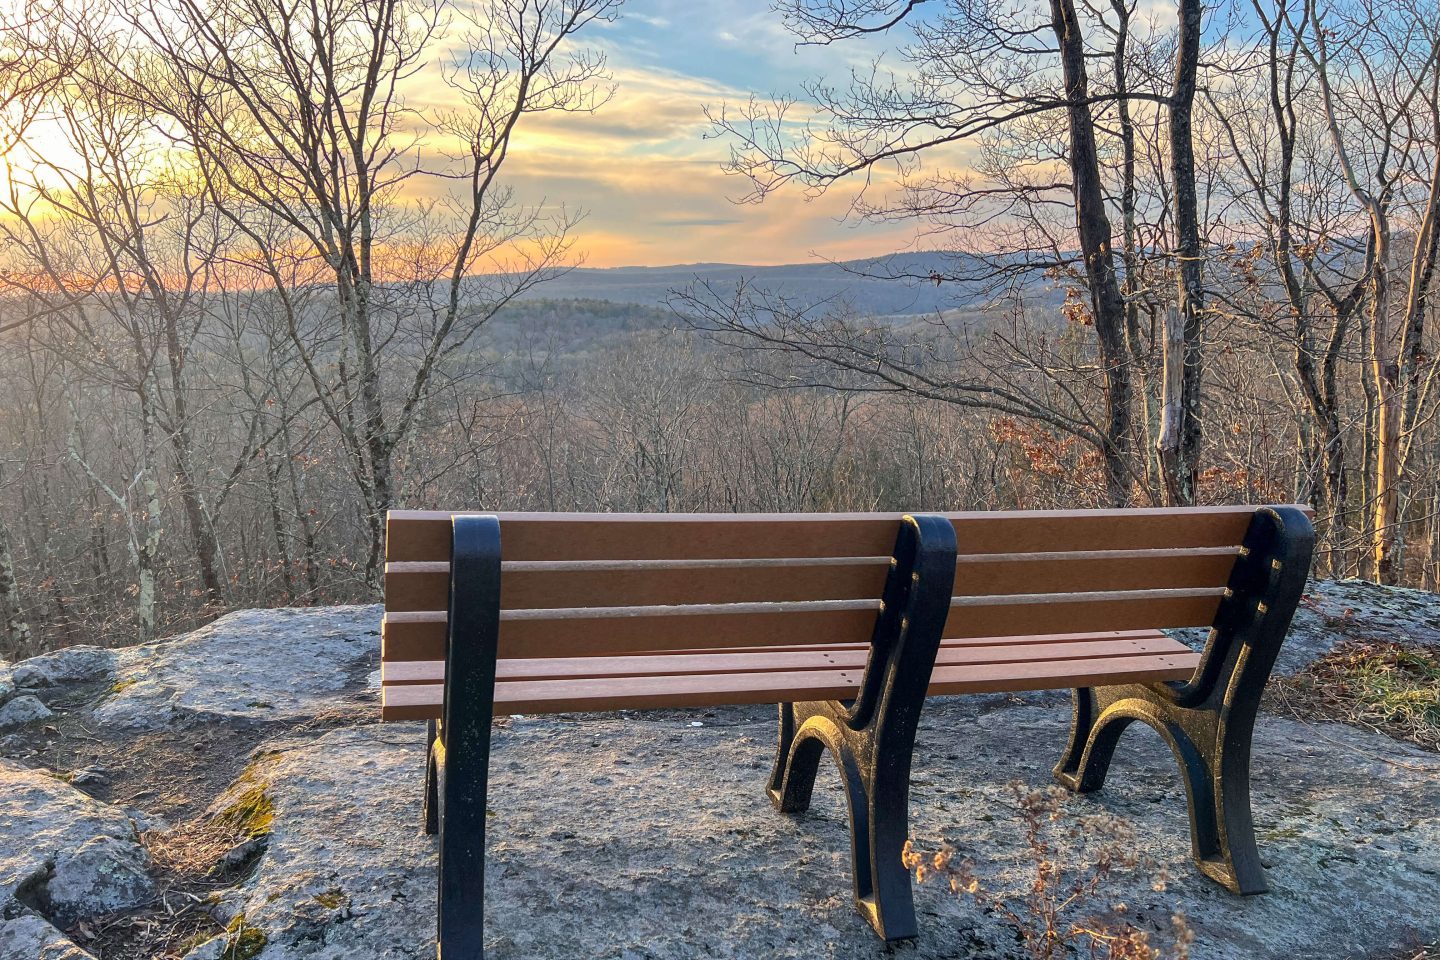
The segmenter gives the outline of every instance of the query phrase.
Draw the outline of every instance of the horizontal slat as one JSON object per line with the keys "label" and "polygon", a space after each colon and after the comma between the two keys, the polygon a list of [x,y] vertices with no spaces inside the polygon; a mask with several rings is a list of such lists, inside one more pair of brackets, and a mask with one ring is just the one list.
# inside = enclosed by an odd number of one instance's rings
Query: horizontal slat
{"label": "horizontal slat", "polygon": [[[1006,643],[1041,643],[1086,642],[1098,639],[1141,639],[1163,635],[1152,629],[1135,629],[1120,631],[1088,631],[1075,633],[949,638],[942,641],[943,646],[979,645],[984,646]],[[383,661],[388,664],[409,662],[442,660],[445,655],[444,622],[427,626],[435,627],[434,635],[417,638],[402,633],[397,640],[392,629],[382,630]],[[843,643],[825,643],[808,645],[810,650],[840,650],[869,649],[868,641]],[[738,648],[749,652],[780,652],[792,650],[794,646],[782,645],[763,645]],[[671,651],[676,654],[729,652],[724,648],[716,647],[704,649],[684,648]]]}
{"label": "horizontal slat", "polygon": [[[790,559],[747,561],[587,561],[555,563],[517,562],[503,565],[501,602],[504,609],[794,601],[879,597],[889,565],[889,557]],[[984,595],[1220,586],[1226,582],[1237,552],[1234,546],[1184,550],[1082,551],[1047,554],[966,555],[957,562],[955,593]],[[444,561],[388,563],[385,581],[385,609],[404,612],[446,609],[448,598],[449,564]]]}
{"label": "horizontal slat", "polygon": [[[854,696],[859,680],[853,671],[828,670],[783,672],[500,682],[496,684],[496,709],[504,712],[533,713],[751,704],[814,699],[843,699]],[[1115,683],[1186,679],[1199,661],[1194,653],[1074,660],[938,667],[933,674],[930,695],[995,692],[1105,685]],[[438,718],[444,690],[439,684],[388,686],[382,690],[382,720],[417,720]]]}
{"label": "horizontal slat", "polygon": [[[1088,630],[1080,633],[1041,633],[1037,635],[1003,636],[976,636],[972,638],[953,638],[942,640],[942,646],[993,646],[997,643],[1080,643],[1108,639],[1145,639],[1166,636],[1156,630]],[[445,639],[444,624],[432,638],[426,638],[417,643],[404,639],[394,642],[388,639],[383,642],[383,657],[385,664],[403,664],[414,661],[440,661],[445,658]],[[870,648],[870,642],[851,643],[813,643],[808,647],[817,651],[862,651]],[[748,646],[743,652],[790,652],[794,646]],[[697,649],[683,648],[673,653],[709,653],[724,652],[724,648]]]}
{"label": "horizontal slat", "polygon": [[[902,513],[840,514],[612,514],[500,513],[503,558],[511,561],[774,557],[836,557],[885,555],[891,552]],[[1255,508],[1248,506],[1068,511],[1001,511],[944,514],[954,521],[960,552],[967,554],[1087,550],[1230,546],[1239,544]],[[447,560],[450,554],[451,511],[391,511],[388,522],[387,560],[398,562]]]}
{"label": "horizontal slat", "polygon": [[953,607],[944,632],[945,637],[996,636],[1036,634],[1062,630],[1069,631],[1152,629],[1204,626],[1212,624],[1220,599],[1220,595],[1194,596],[1095,602],[1081,600],[1057,603]]}
{"label": "horizontal slat", "polygon": [[[796,648],[780,651],[600,657],[500,660],[497,664],[497,679],[516,680],[797,671],[821,669],[864,670],[870,653],[862,647],[839,650]],[[937,653],[936,666],[1057,660],[1081,660],[1120,656],[1189,652],[1187,647],[1162,635],[1148,639],[1115,639],[1087,642],[1042,644],[944,647]],[[383,685],[444,682],[444,661],[387,662],[382,669]]]}
{"label": "horizontal slat", "polygon": [[[502,658],[588,656],[700,648],[855,643],[869,641],[875,623],[876,605],[874,601],[825,601],[816,603],[763,605],[736,604],[719,607],[601,608],[502,612],[499,653]],[[997,602],[953,607],[944,631],[945,638],[990,637],[1050,633],[1204,626],[1212,623],[1219,595],[1188,595],[1195,591],[1139,591],[1103,599],[1040,597],[1028,602]],[[446,615],[440,611],[386,614],[382,627],[385,660],[442,659]]]}
{"label": "horizontal slat", "polygon": [[[668,605],[698,603],[774,602],[879,597],[889,565],[889,558],[861,558],[846,563],[815,566],[698,568],[570,570],[507,570],[502,573],[501,603],[504,609],[530,609],[568,607]],[[448,564],[441,563],[424,572],[410,572],[397,563],[386,566],[386,610],[407,611],[444,609],[448,601]]]}
{"label": "horizontal slat", "polygon": [[1188,679],[1199,663],[1200,655],[1188,651],[1181,653],[1099,659],[1083,661],[1050,661],[989,665],[981,667],[938,667],[932,674],[928,695],[956,695],[986,692],[1010,692]]}
{"label": "horizontal slat", "polygon": [[[950,638],[942,640],[942,648],[973,646],[991,646],[1001,644],[1042,644],[1124,639],[1165,639],[1167,635],[1155,630],[1141,629],[1121,631],[1090,631],[1077,633],[961,638]],[[806,650],[842,650],[869,649],[869,643],[842,643],[838,644],[817,644],[807,645]],[[762,646],[743,648],[744,652],[785,652],[795,648],[788,646]],[[716,648],[671,651],[678,654],[693,653],[737,652]]]}

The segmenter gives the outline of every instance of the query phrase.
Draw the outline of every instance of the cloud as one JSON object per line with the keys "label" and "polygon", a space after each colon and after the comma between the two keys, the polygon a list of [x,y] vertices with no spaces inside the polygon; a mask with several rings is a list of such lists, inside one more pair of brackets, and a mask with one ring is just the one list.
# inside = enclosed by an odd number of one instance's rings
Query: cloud
{"label": "cloud", "polygon": [[711,227],[726,226],[745,222],[745,218],[737,217],[724,218],[720,217],[709,218],[697,217],[690,218],[682,217],[660,217],[653,221],[656,226],[668,228]]}
{"label": "cloud", "polygon": [[[889,41],[798,48],[764,0],[630,0],[615,25],[579,38],[578,46],[593,46],[605,52],[615,87],[613,97],[596,114],[546,113],[522,118],[502,180],[521,204],[587,210],[588,216],[575,233],[592,266],[725,260],[744,263],[796,263],[815,255],[844,258],[891,252],[914,238],[913,226],[846,223],[852,189],[807,200],[799,190],[782,191],[760,206],[737,206],[730,199],[745,192],[745,184],[722,174],[729,143],[713,137],[703,107],[747,101],[752,93],[797,92],[803,80],[866,62]],[[435,76],[417,85],[408,102],[421,113],[462,107],[458,97]],[[438,197],[448,188],[444,181],[412,182],[411,195]],[[459,154],[463,145],[430,135],[427,149]],[[883,191],[894,187],[881,181],[868,189]]]}

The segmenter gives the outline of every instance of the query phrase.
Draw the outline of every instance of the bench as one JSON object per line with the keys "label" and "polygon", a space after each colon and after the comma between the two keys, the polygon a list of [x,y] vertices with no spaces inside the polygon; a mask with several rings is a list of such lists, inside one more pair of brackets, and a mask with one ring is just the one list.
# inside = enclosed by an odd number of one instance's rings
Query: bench
{"label": "bench", "polygon": [[[1137,719],[1160,732],[1179,762],[1188,797],[1194,859],[1204,873],[1240,894],[1265,890],[1249,807],[1249,749],[1262,690],[1306,581],[1314,535],[1305,507],[1210,507],[1181,509],[902,514],[657,515],[392,511],[388,519],[381,713],[383,721],[429,721],[423,828],[439,835],[439,940],[442,957],[483,956],[483,890],[488,766],[492,715],[779,703],[779,748],[767,791],[778,810],[805,811],[823,752],[835,757],[849,804],[854,897],[860,913],[886,941],[917,935],[909,872],[902,863],[913,741],[925,697],[980,692],[1073,689],[1073,729],[1054,774],[1061,784],[1082,793],[1101,787],[1122,729]],[[1209,625],[1209,642],[1198,654],[1158,630]]]}

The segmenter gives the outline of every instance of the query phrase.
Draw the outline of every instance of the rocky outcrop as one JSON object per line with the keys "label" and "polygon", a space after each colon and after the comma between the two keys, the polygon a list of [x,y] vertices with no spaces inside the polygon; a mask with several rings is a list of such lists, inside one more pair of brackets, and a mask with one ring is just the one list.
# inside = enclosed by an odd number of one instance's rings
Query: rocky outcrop
{"label": "rocky outcrop", "polygon": [[379,607],[340,607],[330,608],[254,610],[232,613],[180,639],[120,650],[113,693],[93,710],[99,723],[130,730],[156,729],[180,720],[197,718],[274,722],[314,716],[333,706],[337,695],[373,669],[378,649]]}
{"label": "rocky outcrop", "polygon": [[11,667],[11,678],[16,688],[34,690],[106,679],[113,673],[117,656],[115,651],[92,646],[81,645],[65,648],[24,661]]}
{"label": "rocky outcrop", "polygon": [[[0,916],[6,919],[0,938],[0,958],[43,955],[68,956],[66,946],[56,928],[145,904],[156,894],[147,857],[133,820],[121,810],[99,802],[47,771],[22,768],[0,760],[0,823],[6,825],[0,847]],[[36,944],[51,944],[37,953],[23,951]],[[41,921],[52,929],[44,929],[36,923]]]}
{"label": "rocky outcrop", "polygon": [[0,916],[0,960],[95,960],[92,954],[81,949],[49,923],[34,914],[25,913],[12,917]]}
{"label": "rocky outcrop", "polygon": [[38,697],[26,694],[15,697],[0,707],[0,730],[16,727],[43,720],[54,714]]}
{"label": "rocky outcrop", "polygon": [[[811,813],[793,818],[775,813],[763,794],[775,724],[769,710],[708,710],[699,728],[688,713],[517,719],[495,733],[487,878],[489,958],[861,958],[887,955],[850,906],[846,814],[833,774],[822,776]],[[1119,876],[1106,892],[1127,905],[1130,921],[1161,936],[1182,909],[1196,935],[1194,958],[1344,957],[1440,932],[1440,757],[1349,728],[1266,719],[1256,735],[1256,813],[1274,888],[1266,897],[1235,898],[1200,876],[1190,864],[1183,791],[1164,743],[1146,730],[1127,734],[1109,787],[1072,805],[1076,812],[1110,811],[1134,827],[1138,850],[1172,878],[1165,892],[1154,891],[1154,870]],[[274,804],[273,828],[256,874],[226,897],[227,920],[264,938],[264,958],[423,956],[433,938],[434,842],[418,830],[423,733],[415,724],[338,730],[311,742],[284,743],[253,772]],[[1023,837],[1008,779],[1043,786],[1066,733],[1066,704],[971,697],[935,703],[924,721],[912,800],[914,834],[921,847],[956,846],[989,888],[1024,889]],[[939,883],[917,889],[923,938],[905,956],[1020,958],[1013,929]]]}
{"label": "rocky outcrop", "polygon": [[1361,580],[1313,581],[1298,611],[1277,663],[1277,670],[1282,673],[1293,673],[1347,639],[1390,640],[1413,645],[1440,645],[1440,595],[1413,589],[1381,586]]}
{"label": "rocky outcrop", "polygon": [[[368,678],[378,659],[376,608],[237,613],[178,640],[117,651],[112,671],[16,690],[49,703],[54,719],[13,729],[0,743],[48,737],[74,723],[102,738],[108,749],[59,765],[92,790],[158,748],[205,729],[197,756],[213,750],[230,766],[201,820],[174,828],[182,835],[222,821],[240,840],[215,850],[213,872],[228,884],[211,897],[211,939],[190,944],[188,960],[325,960],[433,956],[436,842],[419,831],[424,729],[418,724],[375,724]],[[834,772],[823,772],[811,812],[797,818],[776,814],[762,792],[773,749],[774,713],[762,707],[503,719],[495,728],[487,873],[487,955],[494,960],[756,958],[878,958],[890,955],[850,907],[846,814]],[[1069,803],[1075,815],[1107,812],[1134,829],[1130,848],[1149,865],[1108,880],[1103,902],[1126,904],[1125,919],[1163,941],[1177,910],[1188,917],[1196,960],[1360,957],[1440,936],[1440,757],[1372,732],[1265,716],[1256,731],[1253,790],[1257,825],[1273,891],[1263,897],[1235,898],[1199,875],[1190,862],[1183,789],[1162,740],[1141,727],[1126,734],[1106,789]],[[43,771],[0,765],[0,822],[21,824],[0,834],[0,960],[89,957],[74,922],[143,902],[157,880],[128,815]],[[912,831],[921,849],[952,845],[987,889],[1021,893],[1033,879],[1011,782],[1043,787],[1067,734],[1068,700],[1053,694],[939,699],[926,706],[912,787]],[[1440,597],[1346,582],[1315,584],[1287,648],[1285,669],[1293,671],[1352,635],[1440,642]],[[976,957],[1020,960],[1016,930],[998,914],[936,882],[917,888],[922,938],[893,954],[923,960]],[[1106,842],[1089,835],[1061,852],[1065,863],[1082,863]],[[57,694],[94,683],[97,696],[79,706]],[[262,744],[221,755],[231,730],[233,743]]]}

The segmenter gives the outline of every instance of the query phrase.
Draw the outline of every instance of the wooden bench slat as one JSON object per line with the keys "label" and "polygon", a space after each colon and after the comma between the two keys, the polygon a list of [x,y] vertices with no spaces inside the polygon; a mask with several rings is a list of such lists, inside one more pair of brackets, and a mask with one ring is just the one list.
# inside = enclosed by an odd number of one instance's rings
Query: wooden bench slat
{"label": "wooden bench slat", "polygon": [[[495,705],[499,712],[532,713],[759,704],[793,700],[844,699],[854,696],[861,671],[824,670],[783,672],[496,682]],[[929,692],[933,695],[1044,689],[1060,686],[1091,686],[1143,681],[1184,680],[1200,661],[1197,654],[1187,652],[1084,660],[1039,661],[936,667]],[[440,684],[390,685],[382,689],[382,720],[422,720],[439,718],[444,689]]]}
{"label": "wooden bench slat", "polygon": [[[1149,628],[1120,631],[1092,631],[1064,634],[1049,634],[960,638],[950,638],[943,641],[942,647],[970,645],[978,645],[1079,642],[1101,639],[1164,637],[1157,631]],[[396,663],[443,660],[445,653],[445,641],[442,629],[436,636],[427,638],[422,642],[385,636],[382,640],[382,658],[384,663]],[[740,648],[709,647],[705,648],[682,648],[670,652],[679,654],[735,652],[741,650],[756,652],[783,652],[793,649],[793,645],[759,645]],[[808,645],[808,649],[821,650],[868,650],[869,642],[850,642],[846,643],[820,643]],[[624,654],[608,654],[615,657]]]}
{"label": "wooden bench slat", "polygon": [[[901,513],[839,514],[610,514],[500,513],[503,558],[511,561],[880,556],[889,554]],[[1228,546],[1240,544],[1254,510],[1253,506],[1106,510],[973,512],[944,514],[955,524],[960,551],[964,554]],[[448,560],[452,511],[391,511],[388,524],[386,560],[399,562]]]}
{"label": "wooden bench slat", "polygon": [[[1118,631],[1092,631],[1077,633],[961,638],[942,639],[942,648],[973,646],[989,646],[1001,644],[1041,644],[1097,641],[1123,639],[1168,639],[1164,633],[1151,629]],[[825,644],[807,644],[806,650],[868,650],[869,643],[847,643]],[[693,653],[697,654],[708,653],[742,652],[741,650],[721,648],[690,648],[671,652],[680,654]],[[758,646],[743,648],[743,652],[785,652],[795,648],[787,646]]]}
{"label": "wooden bench slat", "polygon": [[[589,608],[583,611],[502,611],[499,655],[504,658],[587,656],[674,650],[696,647],[741,647],[868,642],[875,624],[876,604],[872,601],[819,601],[812,604],[740,605],[728,612],[691,608],[643,608],[645,615],[630,615],[620,611],[638,608]],[[1191,595],[1192,591],[1135,591],[1123,596],[1089,599],[1044,597],[1033,602],[954,606],[944,630],[947,639],[1123,629],[1154,629],[1210,625],[1220,599],[1219,593]],[[438,659],[443,656],[446,615],[439,612],[387,613],[382,626],[385,659]]]}
{"label": "wooden bench slat", "polygon": [[[506,564],[502,576],[502,609],[796,601],[879,597],[889,563],[889,557],[853,558],[789,558],[755,562],[717,561],[594,561]],[[1233,546],[1192,550],[1074,551],[1059,554],[971,555],[957,563],[955,593],[966,595],[1000,595],[1223,586],[1237,554]],[[445,609],[448,600],[449,564],[443,561],[388,563],[385,580],[385,609],[403,612]]]}
{"label": "wooden bench slat", "polygon": [[[866,649],[824,650],[792,648],[780,651],[679,654],[666,655],[499,660],[497,664],[497,679],[510,680],[797,671],[820,669],[864,669],[869,655]],[[1116,639],[1090,642],[1049,644],[941,647],[935,665],[983,664],[1026,661],[1099,659],[1107,657],[1189,652],[1184,645],[1163,636],[1146,639]],[[382,667],[382,684],[443,683],[445,661],[390,662]]]}

